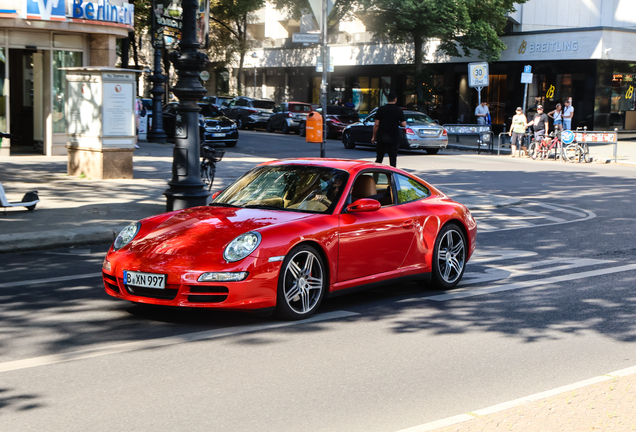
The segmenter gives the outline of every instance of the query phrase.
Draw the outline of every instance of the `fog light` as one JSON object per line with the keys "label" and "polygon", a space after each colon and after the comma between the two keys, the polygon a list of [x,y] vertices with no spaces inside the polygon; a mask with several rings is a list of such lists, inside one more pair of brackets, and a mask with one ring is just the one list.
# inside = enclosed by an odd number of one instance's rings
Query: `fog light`
{"label": "fog light", "polygon": [[105,258],[103,262],[103,269],[107,271],[111,271],[111,265],[109,261]]}
{"label": "fog light", "polygon": [[247,278],[249,272],[211,272],[202,274],[198,279],[199,282],[218,282],[237,281],[241,281]]}

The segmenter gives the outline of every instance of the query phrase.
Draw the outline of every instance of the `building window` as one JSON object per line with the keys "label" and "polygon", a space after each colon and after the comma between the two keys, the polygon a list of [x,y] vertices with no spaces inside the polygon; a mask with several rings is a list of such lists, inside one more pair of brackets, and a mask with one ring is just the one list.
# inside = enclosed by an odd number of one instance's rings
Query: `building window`
{"label": "building window", "polygon": [[66,128],[64,114],[64,108],[66,85],[66,71],[59,69],[65,67],[75,67],[82,66],[83,62],[83,54],[80,52],[64,51],[53,51],[53,133],[66,133]]}

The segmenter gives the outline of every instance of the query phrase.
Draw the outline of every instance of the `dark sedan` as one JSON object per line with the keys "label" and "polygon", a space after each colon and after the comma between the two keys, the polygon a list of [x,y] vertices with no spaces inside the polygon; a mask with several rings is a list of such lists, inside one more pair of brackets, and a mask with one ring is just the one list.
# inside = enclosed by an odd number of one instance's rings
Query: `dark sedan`
{"label": "dark sedan", "polygon": [[[423,149],[429,154],[436,154],[439,150],[447,147],[448,141],[447,131],[440,125],[425,114],[420,112],[408,110],[404,110],[405,117],[407,122],[406,128],[400,128],[400,149],[408,150]],[[359,145],[375,147],[375,145],[371,142],[373,134],[373,129],[375,121],[376,108],[363,120],[357,123],[350,125],[343,131],[342,140],[345,148],[352,149]]]}
{"label": "dark sedan", "polygon": [[[359,117],[355,110],[352,108],[341,106],[327,106],[327,114],[326,118],[328,131],[327,132],[327,138],[337,138],[341,135],[343,131],[348,125],[356,123],[360,121]],[[299,132],[300,136],[306,136],[306,124],[305,120],[301,120],[299,127]],[[322,108],[318,108],[316,112],[322,112]]]}
{"label": "dark sedan", "polygon": [[[215,106],[203,103],[198,103],[201,110],[199,114],[199,128],[200,140],[217,144],[224,144],[228,147],[232,147],[236,146],[239,136],[238,129],[234,121],[224,116]],[[171,103],[163,107],[164,129],[168,138],[175,138],[176,111],[177,103]]]}

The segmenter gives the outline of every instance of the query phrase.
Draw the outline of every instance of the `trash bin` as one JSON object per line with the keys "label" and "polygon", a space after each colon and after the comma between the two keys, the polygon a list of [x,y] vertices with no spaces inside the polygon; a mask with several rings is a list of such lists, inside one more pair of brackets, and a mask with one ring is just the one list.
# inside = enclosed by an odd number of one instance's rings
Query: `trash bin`
{"label": "trash bin", "polygon": [[308,114],[306,121],[306,142],[319,143],[323,143],[323,121],[322,116],[319,112],[313,111]]}

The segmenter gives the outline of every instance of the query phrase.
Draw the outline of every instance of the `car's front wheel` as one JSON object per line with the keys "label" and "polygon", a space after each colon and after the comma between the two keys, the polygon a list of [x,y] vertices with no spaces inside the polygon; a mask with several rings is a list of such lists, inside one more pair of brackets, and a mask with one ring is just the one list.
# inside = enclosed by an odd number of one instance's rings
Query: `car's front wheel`
{"label": "car's front wheel", "polygon": [[270,133],[274,132],[274,130],[272,126],[271,121],[268,121],[266,125],[266,130],[269,134]]}
{"label": "car's front wheel", "polygon": [[351,134],[349,131],[344,131],[343,134],[342,141],[344,145],[345,148],[350,149],[354,149],[356,145],[355,144],[352,139]]}
{"label": "car's front wheel", "polygon": [[281,132],[284,134],[288,134],[290,133],[290,129],[288,124],[287,121],[285,121],[282,126],[282,128]]}
{"label": "car's front wheel", "polygon": [[243,118],[239,116],[236,121],[237,127],[239,129],[244,129],[245,126]]}
{"label": "car's front wheel", "polygon": [[299,129],[299,134],[301,137],[305,137],[306,135],[306,125],[304,122],[300,124]]}
{"label": "car's front wheel", "polygon": [[301,245],[294,248],[286,257],[281,268],[278,285],[276,313],[284,319],[297,320],[308,318],[315,313],[325,295],[327,287],[327,275],[322,258],[313,246]]}
{"label": "car's front wheel", "polygon": [[432,267],[433,283],[443,289],[449,289],[453,288],[458,284],[462,277],[465,269],[467,256],[466,243],[465,237],[460,227],[454,223],[449,223],[443,227],[438,236],[435,243]]}

